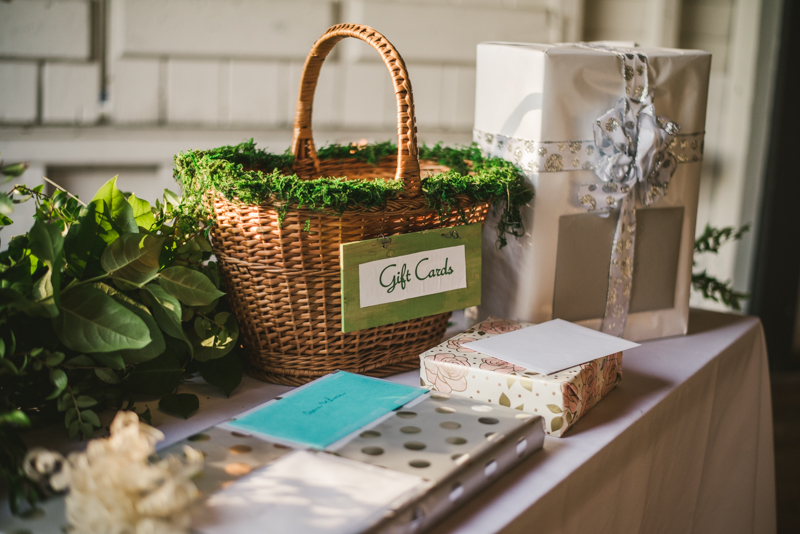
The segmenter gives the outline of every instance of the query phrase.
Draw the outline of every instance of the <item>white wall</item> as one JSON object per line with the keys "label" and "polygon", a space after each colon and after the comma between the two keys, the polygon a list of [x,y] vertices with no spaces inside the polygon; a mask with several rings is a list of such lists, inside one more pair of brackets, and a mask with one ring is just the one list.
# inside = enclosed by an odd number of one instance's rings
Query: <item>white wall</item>
{"label": "white wall", "polygon": [[[117,174],[132,188],[156,191],[170,184],[171,155],[181,150],[233,143],[252,137],[279,152],[289,146],[301,66],[312,43],[328,26],[345,21],[372,25],[393,42],[407,62],[414,91],[421,140],[469,143],[473,116],[475,44],[487,40],[550,42],[600,39],[637,41],[642,44],[706,49],[713,53],[712,71],[698,227],[742,223],[755,217],[760,178],[747,171],[751,109],[754,98],[761,5],[772,0],[295,0],[15,0],[0,3],[0,150],[5,158],[32,161],[71,188],[88,189],[101,176]],[[388,139],[395,134],[394,102],[389,77],[376,52],[364,44],[348,39],[339,45],[324,64],[315,100],[314,123],[317,142]],[[734,278],[744,290],[753,247],[739,253],[734,245],[718,258],[703,261],[703,266],[722,278]]]}

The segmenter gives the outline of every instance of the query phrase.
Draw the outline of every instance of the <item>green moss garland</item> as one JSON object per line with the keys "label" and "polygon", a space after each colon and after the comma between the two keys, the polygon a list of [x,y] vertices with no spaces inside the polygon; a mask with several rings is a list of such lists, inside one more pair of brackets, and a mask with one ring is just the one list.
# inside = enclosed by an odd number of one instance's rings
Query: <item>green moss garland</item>
{"label": "green moss garland", "polygon": [[[304,180],[289,172],[293,159],[292,153],[272,154],[256,148],[253,139],[235,146],[226,146],[210,150],[184,152],[175,157],[175,178],[183,187],[184,197],[182,212],[190,218],[211,219],[203,199],[205,192],[214,189],[231,201],[236,200],[245,204],[259,204],[269,200],[275,203],[281,220],[288,210],[302,208],[314,211],[331,210],[341,215],[347,210],[359,207],[368,209],[381,206],[402,192],[402,183],[389,179],[360,180],[332,177]],[[444,218],[453,206],[458,206],[463,222],[468,220],[457,198],[465,196],[475,202],[490,201],[501,214],[497,229],[501,247],[507,243],[506,235],[521,236],[524,230],[519,209],[533,198],[533,192],[525,187],[523,178],[511,163],[498,158],[484,158],[477,147],[451,148],[438,144],[433,147],[421,146],[420,157],[450,167],[450,171],[422,178],[422,189],[430,207]],[[339,159],[352,158],[375,165],[384,157],[397,154],[397,146],[390,141],[359,147],[354,153],[352,145],[330,145],[318,150],[319,159]]]}

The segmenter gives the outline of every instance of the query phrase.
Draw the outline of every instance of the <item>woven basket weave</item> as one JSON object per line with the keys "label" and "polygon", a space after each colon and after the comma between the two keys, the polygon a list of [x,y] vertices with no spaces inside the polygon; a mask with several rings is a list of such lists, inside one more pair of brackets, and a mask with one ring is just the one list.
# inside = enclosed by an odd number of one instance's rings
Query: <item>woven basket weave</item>
{"label": "woven basket weave", "polygon": [[[471,223],[485,220],[489,204],[462,197],[445,218],[436,214],[421,193],[420,172],[449,170],[435,162],[419,161],[412,91],[404,62],[393,46],[382,35],[369,27],[345,23],[330,28],[313,46],[303,68],[296,113],[293,145],[294,165],[285,171],[306,179],[337,176],[353,179],[394,178],[403,182],[403,194],[380,208],[347,210],[342,214],[290,208],[279,224],[278,204],[244,205],[212,192],[213,210],[217,223],[213,231],[214,250],[219,260],[229,300],[240,325],[243,342],[249,358],[248,372],[257,378],[281,384],[299,385],[338,369],[381,376],[419,367],[419,354],[440,342],[451,314],[447,313],[344,334],[341,330],[341,293],[339,244],[464,223],[459,207]],[[353,159],[319,160],[312,140],[311,117],[313,98],[322,63],[335,44],[347,36],[365,41],[381,54],[391,75],[397,100],[398,115],[398,154],[373,165]]]}

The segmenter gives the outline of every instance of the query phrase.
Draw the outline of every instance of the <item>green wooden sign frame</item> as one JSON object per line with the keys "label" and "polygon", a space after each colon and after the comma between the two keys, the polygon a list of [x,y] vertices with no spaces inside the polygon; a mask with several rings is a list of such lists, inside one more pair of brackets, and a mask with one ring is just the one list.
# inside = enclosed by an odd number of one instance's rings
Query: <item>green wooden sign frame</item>
{"label": "green wooden sign frame", "polygon": [[[481,296],[481,245],[482,223],[443,228],[343,244],[340,245],[340,257],[342,293],[342,331],[346,333],[479,305]],[[361,308],[360,296],[359,265],[378,260],[403,256],[420,252],[460,246],[465,246],[466,277],[467,287],[398,301]]]}

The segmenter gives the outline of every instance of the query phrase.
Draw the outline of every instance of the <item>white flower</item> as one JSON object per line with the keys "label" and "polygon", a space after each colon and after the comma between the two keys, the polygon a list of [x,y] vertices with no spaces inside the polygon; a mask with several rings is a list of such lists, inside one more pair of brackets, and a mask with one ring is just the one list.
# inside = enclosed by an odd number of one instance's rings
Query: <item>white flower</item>
{"label": "white flower", "polygon": [[70,487],[66,498],[67,518],[75,534],[182,534],[188,532],[190,521],[188,505],[200,495],[190,478],[202,471],[203,455],[190,447],[184,447],[185,461],[173,455],[152,463],[149,459],[155,452],[155,444],[165,437],[160,431],[140,422],[136,413],[120,411],[110,426],[110,438],[93,440],[88,444],[85,453],[72,453],[66,461],[60,454],[41,449],[33,449],[26,457],[24,466],[26,474],[35,480],[48,482],[57,491]]}

